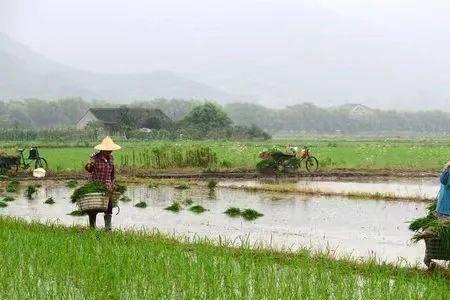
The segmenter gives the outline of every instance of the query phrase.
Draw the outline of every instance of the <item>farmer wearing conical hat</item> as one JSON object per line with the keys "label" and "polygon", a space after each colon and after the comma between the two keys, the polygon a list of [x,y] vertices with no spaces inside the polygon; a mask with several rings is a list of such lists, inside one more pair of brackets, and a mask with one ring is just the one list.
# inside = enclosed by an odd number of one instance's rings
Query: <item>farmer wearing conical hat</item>
{"label": "farmer wearing conical hat", "polygon": [[[114,168],[114,159],[111,152],[122,148],[119,145],[115,144],[111,138],[108,136],[98,145],[94,148],[99,151],[99,152],[92,156],[89,163],[85,167],[86,171],[90,173],[90,180],[92,181],[101,182],[105,184],[111,192],[114,190],[115,171]],[[111,230],[112,210],[112,202],[110,197],[108,207],[104,215],[105,229]],[[89,223],[91,228],[95,228],[96,221],[96,217],[97,213],[89,213]]]}

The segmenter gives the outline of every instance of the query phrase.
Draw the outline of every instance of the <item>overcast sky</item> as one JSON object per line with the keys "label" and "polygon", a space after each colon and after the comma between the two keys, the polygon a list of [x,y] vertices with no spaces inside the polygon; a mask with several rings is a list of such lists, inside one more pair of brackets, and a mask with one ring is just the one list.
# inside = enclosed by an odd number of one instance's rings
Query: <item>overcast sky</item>
{"label": "overcast sky", "polygon": [[[114,0],[0,0],[0,30],[51,59],[78,68],[104,72],[149,72],[155,70],[168,70],[178,72],[191,78],[236,93],[261,96],[265,101],[285,99],[288,103],[309,100],[321,103],[354,101],[384,105],[396,99],[421,101],[430,97],[449,100],[450,38],[450,1],[442,0],[328,0],[274,0],[270,1],[240,0],[215,1],[211,0],[118,1]],[[267,90],[264,95],[257,95],[262,88]]]}

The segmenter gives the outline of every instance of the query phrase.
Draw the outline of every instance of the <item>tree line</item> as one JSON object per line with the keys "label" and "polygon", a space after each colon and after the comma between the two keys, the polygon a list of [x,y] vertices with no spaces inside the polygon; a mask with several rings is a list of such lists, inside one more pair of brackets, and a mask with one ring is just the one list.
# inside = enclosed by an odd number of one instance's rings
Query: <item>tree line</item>
{"label": "tree line", "polygon": [[[450,113],[439,111],[422,111],[412,112],[372,109],[363,106],[353,105],[345,105],[337,107],[319,107],[311,103],[304,103],[277,109],[249,103],[233,103],[222,106],[215,105],[220,118],[223,112],[231,123],[226,126],[218,126],[222,131],[233,130],[238,134],[240,126],[250,129],[257,130],[262,129],[272,134],[306,133],[329,134],[341,133],[347,134],[394,132],[439,133],[450,133]],[[74,128],[79,119],[92,107],[115,107],[119,105],[101,101],[86,101],[80,98],[67,98],[53,101],[46,101],[38,99],[31,99],[0,102],[0,129],[67,129]],[[134,102],[128,105],[133,108],[159,108],[170,118],[184,129],[195,135],[205,135],[203,129],[211,126],[207,123],[202,123],[205,119],[195,119],[192,115],[193,110],[206,103],[201,101],[180,99],[156,99],[149,101]],[[201,123],[194,130],[192,125],[182,124],[181,120],[186,119],[191,112],[190,120]]]}

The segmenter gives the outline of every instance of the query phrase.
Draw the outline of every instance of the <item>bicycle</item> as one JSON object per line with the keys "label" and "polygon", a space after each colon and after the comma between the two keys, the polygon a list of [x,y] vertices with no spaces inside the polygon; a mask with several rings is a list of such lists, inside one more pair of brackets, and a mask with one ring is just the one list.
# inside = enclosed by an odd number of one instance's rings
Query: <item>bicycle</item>
{"label": "bicycle", "polygon": [[28,158],[25,158],[24,153],[24,149],[18,149],[19,155],[19,160],[17,165],[15,165],[15,171],[17,172],[20,166],[23,169],[27,169],[32,165],[31,161],[34,160],[34,167],[35,169],[40,168],[42,168],[46,170],[48,169],[48,164],[45,158],[41,157],[39,153],[38,148],[39,147],[35,146],[30,149],[29,153]]}
{"label": "bicycle", "polygon": [[299,155],[301,160],[300,161],[299,165],[301,166],[301,164],[304,160],[305,162],[305,166],[308,172],[314,172],[318,169],[319,165],[318,159],[310,154],[309,147],[305,145]]}

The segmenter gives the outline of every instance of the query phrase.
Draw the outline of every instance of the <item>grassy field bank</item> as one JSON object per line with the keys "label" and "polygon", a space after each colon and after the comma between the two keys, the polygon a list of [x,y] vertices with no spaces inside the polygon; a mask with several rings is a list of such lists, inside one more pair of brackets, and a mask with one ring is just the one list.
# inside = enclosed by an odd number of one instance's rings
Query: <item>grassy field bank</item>
{"label": "grassy field bank", "polygon": [[137,233],[92,231],[85,228],[52,226],[26,223],[8,218],[0,218],[0,299],[7,299],[446,299],[450,292],[450,282],[447,271],[441,270],[431,274],[412,268],[399,268],[386,265],[377,265],[373,262],[359,263],[346,260],[334,260],[324,256],[312,256],[306,251],[290,254],[242,248],[216,247],[205,241],[192,244],[187,244],[157,235],[150,236]]}
{"label": "grassy field bank", "polygon": [[[265,149],[276,146],[282,149],[289,145],[311,145],[311,151],[319,160],[323,170],[344,168],[357,169],[397,169],[439,171],[443,164],[450,160],[450,139],[425,140],[421,139],[358,139],[334,138],[306,138],[304,139],[276,140],[254,142],[208,141],[192,141],[166,142],[162,141],[134,142],[124,141],[120,143],[124,148],[115,154],[117,165],[134,168],[159,169],[185,169],[202,170],[206,169],[223,170],[254,170],[256,164],[259,160],[258,153]],[[41,155],[48,159],[50,168],[54,170],[75,169],[81,169],[93,152],[92,145],[88,143],[68,143],[49,142],[42,145]],[[0,149],[10,152],[19,147],[27,148],[34,143],[1,142]],[[199,157],[199,162],[192,162]],[[202,159],[207,156],[206,160]]]}

